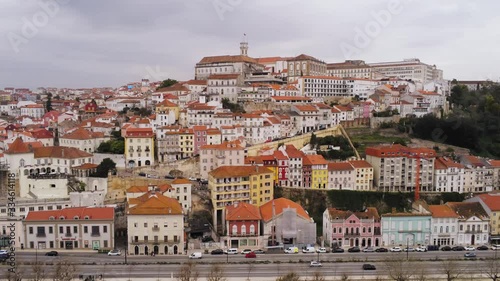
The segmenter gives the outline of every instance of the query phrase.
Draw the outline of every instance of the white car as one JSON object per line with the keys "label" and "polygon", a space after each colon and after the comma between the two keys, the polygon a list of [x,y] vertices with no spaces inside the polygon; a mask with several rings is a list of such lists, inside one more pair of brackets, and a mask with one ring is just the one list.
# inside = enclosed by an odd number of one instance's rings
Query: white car
{"label": "white car", "polygon": [[496,250],[500,249],[500,245],[496,244],[498,245],[491,245],[491,250]]}
{"label": "white car", "polygon": [[310,263],[310,267],[322,267],[322,264],[318,261],[311,261]]}
{"label": "white car", "polygon": [[315,251],[318,253],[327,253],[327,252],[326,248],[322,247],[319,248]]}
{"label": "white car", "polygon": [[241,251],[241,254],[247,254],[253,251],[250,249],[245,249]]}
{"label": "white car", "polygon": [[375,252],[375,249],[372,247],[366,247],[361,251],[366,252]]}
{"label": "white car", "polygon": [[112,250],[108,252],[108,256],[119,256],[121,255],[121,251],[119,250]]}
{"label": "white car", "polygon": [[466,246],[464,247],[465,251],[475,251],[475,248],[474,247],[469,245],[470,246]]}
{"label": "white car", "polygon": [[389,249],[391,250],[389,251],[394,252],[402,252],[402,251],[401,247],[393,247]]}
{"label": "white car", "polygon": [[424,246],[420,246],[416,248],[415,247],[415,251],[420,252],[427,252],[427,248]]}
{"label": "white car", "polygon": [[8,252],[7,250],[0,250],[0,255],[4,255],[9,253]]}

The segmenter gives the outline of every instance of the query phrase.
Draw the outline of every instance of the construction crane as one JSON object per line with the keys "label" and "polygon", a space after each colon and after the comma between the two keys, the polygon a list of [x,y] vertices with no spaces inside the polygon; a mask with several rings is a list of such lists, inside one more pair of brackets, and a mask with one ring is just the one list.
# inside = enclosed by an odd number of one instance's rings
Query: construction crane
{"label": "construction crane", "polygon": [[432,160],[428,158],[421,155],[417,153],[409,153],[408,157],[416,159],[416,170],[415,185],[415,189],[414,200],[417,201],[420,199],[420,168],[421,160],[430,160],[428,161]]}

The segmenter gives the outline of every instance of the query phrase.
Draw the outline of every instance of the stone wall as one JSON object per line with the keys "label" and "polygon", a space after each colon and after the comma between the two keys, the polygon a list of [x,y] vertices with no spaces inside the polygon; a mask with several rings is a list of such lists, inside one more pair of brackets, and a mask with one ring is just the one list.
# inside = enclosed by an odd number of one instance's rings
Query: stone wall
{"label": "stone wall", "polygon": [[[266,148],[270,148],[276,150],[279,144],[290,144],[294,145],[297,149],[301,149],[305,144],[309,143],[312,133],[304,134],[281,140],[255,145],[247,148],[247,156],[256,156],[261,149]],[[335,126],[324,130],[315,131],[314,134],[318,137],[323,137],[331,135],[337,136],[342,134],[339,126]]]}
{"label": "stone wall", "polygon": [[374,117],[370,118],[370,128],[375,129],[375,128],[379,128],[382,123],[390,123],[392,122],[397,123],[399,122],[401,118],[400,115],[394,115],[390,117]]}

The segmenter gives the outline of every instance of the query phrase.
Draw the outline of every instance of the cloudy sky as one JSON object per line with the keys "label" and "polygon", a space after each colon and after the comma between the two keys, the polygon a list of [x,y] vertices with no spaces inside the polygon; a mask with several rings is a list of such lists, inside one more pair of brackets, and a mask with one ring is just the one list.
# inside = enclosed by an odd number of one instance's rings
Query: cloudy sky
{"label": "cloudy sky", "polygon": [[191,79],[194,75],[194,65],[204,56],[239,53],[239,43],[246,32],[249,45],[249,55],[253,57],[280,56],[294,56],[304,53],[328,62],[340,62],[346,59],[361,59],[368,62],[395,61],[407,58],[418,58],[427,64],[435,64],[444,71],[444,78],[500,80],[500,51],[500,18],[498,14],[500,2],[495,0],[476,1],[428,0],[379,0],[320,1],[312,0],[173,0],[151,1],[113,0],[106,1],[60,0],[0,0],[0,87],[83,87],[118,86],[147,77],[155,81],[169,77],[180,80]]}

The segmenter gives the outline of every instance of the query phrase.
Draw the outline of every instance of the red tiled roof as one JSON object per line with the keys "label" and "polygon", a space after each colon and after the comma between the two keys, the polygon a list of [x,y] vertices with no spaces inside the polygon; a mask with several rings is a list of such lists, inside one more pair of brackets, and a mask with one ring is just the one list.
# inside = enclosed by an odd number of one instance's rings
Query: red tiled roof
{"label": "red tiled roof", "polygon": [[28,145],[19,137],[18,137],[10,144],[8,149],[4,152],[7,154],[14,154],[29,153],[33,151],[33,148]]}
{"label": "red tiled roof", "polygon": [[88,217],[88,220],[114,220],[114,208],[108,207],[76,207],[74,208],[67,208],[59,210],[35,211],[30,211],[25,219],[27,221],[46,221],[51,220],[51,216],[55,220],[60,221],[62,216],[66,220],[87,220],[84,218]]}
{"label": "red tiled roof", "polygon": [[239,74],[213,74],[208,77],[208,80],[219,80],[232,79],[236,79],[241,75]]}
{"label": "red tiled roof", "polygon": [[429,209],[432,214],[432,217],[439,218],[458,218],[458,216],[453,209],[452,209],[447,205],[429,205]]}
{"label": "red tiled roof", "polygon": [[163,195],[158,193],[150,194],[152,193],[147,193],[144,195],[144,201],[129,209],[129,215],[182,215],[182,208],[177,200]]}
{"label": "red tiled roof", "polygon": [[191,181],[185,178],[178,178],[174,179],[171,183],[172,184],[191,184]]}
{"label": "red tiled roof", "polygon": [[261,220],[261,216],[259,210],[259,208],[253,205],[243,202],[237,202],[239,203],[227,206],[226,207],[226,220],[229,221],[236,221],[257,220]]}
{"label": "red tiled roof", "polygon": [[315,112],[319,110],[315,107],[311,105],[295,105],[295,109],[296,108],[300,111],[307,111],[312,112],[310,111]]}
{"label": "red tiled roof", "polygon": [[94,169],[98,167],[98,166],[99,165],[90,163],[86,163],[79,166],[73,167],[72,168],[72,169],[76,169],[85,170]]}
{"label": "red tiled roof", "polygon": [[149,138],[153,137],[154,134],[152,129],[150,128],[128,128],[125,133],[125,136],[129,138],[133,137],[142,138]]}
{"label": "red tiled roof", "polygon": [[239,55],[224,55],[220,56],[214,56],[206,57],[202,58],[198,64],[206,64],[230,62],[241,62],[258,63],[256,62],[258,61],[253,58],[247,56]]}
{"label": "red tiled roof", "polygon": [[300,151],[293,145],[286,145],[285,147],[285,151],[289,158],[302,158],[306,155],[304,153]]}
{"label": "red tiled roof", "polygon": [[[307,159],[308,164],[313,165],[327,165],[328,163],[324,158],[322,155],[306,155],[304,158],[305,161]],[[305,162],[304,160],[304,164],[306,164]]]}
{"label": "red tiled roof", "polygon": [[224,141],[220,144],[208,145],[203,145],[199,148],[202,149],[206,149],[225,150],[244,150],[244,148],[239,140],[236,140],[232,141]]}
{"label": "red tiled roof", "polygon": [[257,166],[221,166],[209,172],[209,176],[210,175],[215,178],[240,177],[244,177],[252,175],[256,175],[269,173],[273,174],[273,171],[265,167]]}
{"label": "red tiled roof", "polygon": [[52,132],[49,131],[45,129],[35,129],[37,130],[32,130],[31,133],[34,138],[40,139],[44,138],[43,139],[51,138],[50,139],[54,137],[52,133]]}
{"label": "red tiled roof", "polygon": [[87,130],[83,128],[79,128],[61,137],[63,139],[65,139],[86,140],[98,138],[102,138],[104,137],[104,133],[100,132],[92,132]]}
{"label": "red tiled roof", "polygon": [[337,162],[333,163],[328,163],[328,170],[331,171],[339,171],[354,170],[354,167],[348,162]]}
{"label": "red tiled roof", "polygon": [[365,160],[352,160],[348,162],[355,168],[373,168],[373,167],[370,163]]}
{"label": "red tiled roof", "polygon": [[45,147],[34,148],[34,158],[57,158],[68,159],[83,158],[90,157],[93,155],[91,154],[73,147],[53,146],[49,146]]}
{"label": "red tiled roof", "polygon": [[485,205],[492,211],[497,212],[495,211],[500,211],[500,193],[492,193],[488,194],[482,194],[478,195],[478,196]]}
{"label": "red tiled roof", "polygon": [[403,146],[399,144],[395,144],[391,145],[384,145],[369,147],[367,147],[365,151],[366,155],[368,155],[382,158],[397,157],[402,157],[415,158],[418,156],[431,158],[436,156],[436,152],[432,149],[424,148],[412,148]]}
{"label": "red tiled roof", "polygon": [[[309,216],[302,206],[288,199],[284,198],[277,198],[279,199],[274,199],[266,203],[260,207],[260,211],[262,219],[267,222],[273,219],[273,215],[278,216],[282,214],[283,210],[287,208],[291,208],[296,209],[297,214],[307,220],[311,220]],[[273,204],[274,206],[274,213],[273,210]]]}

